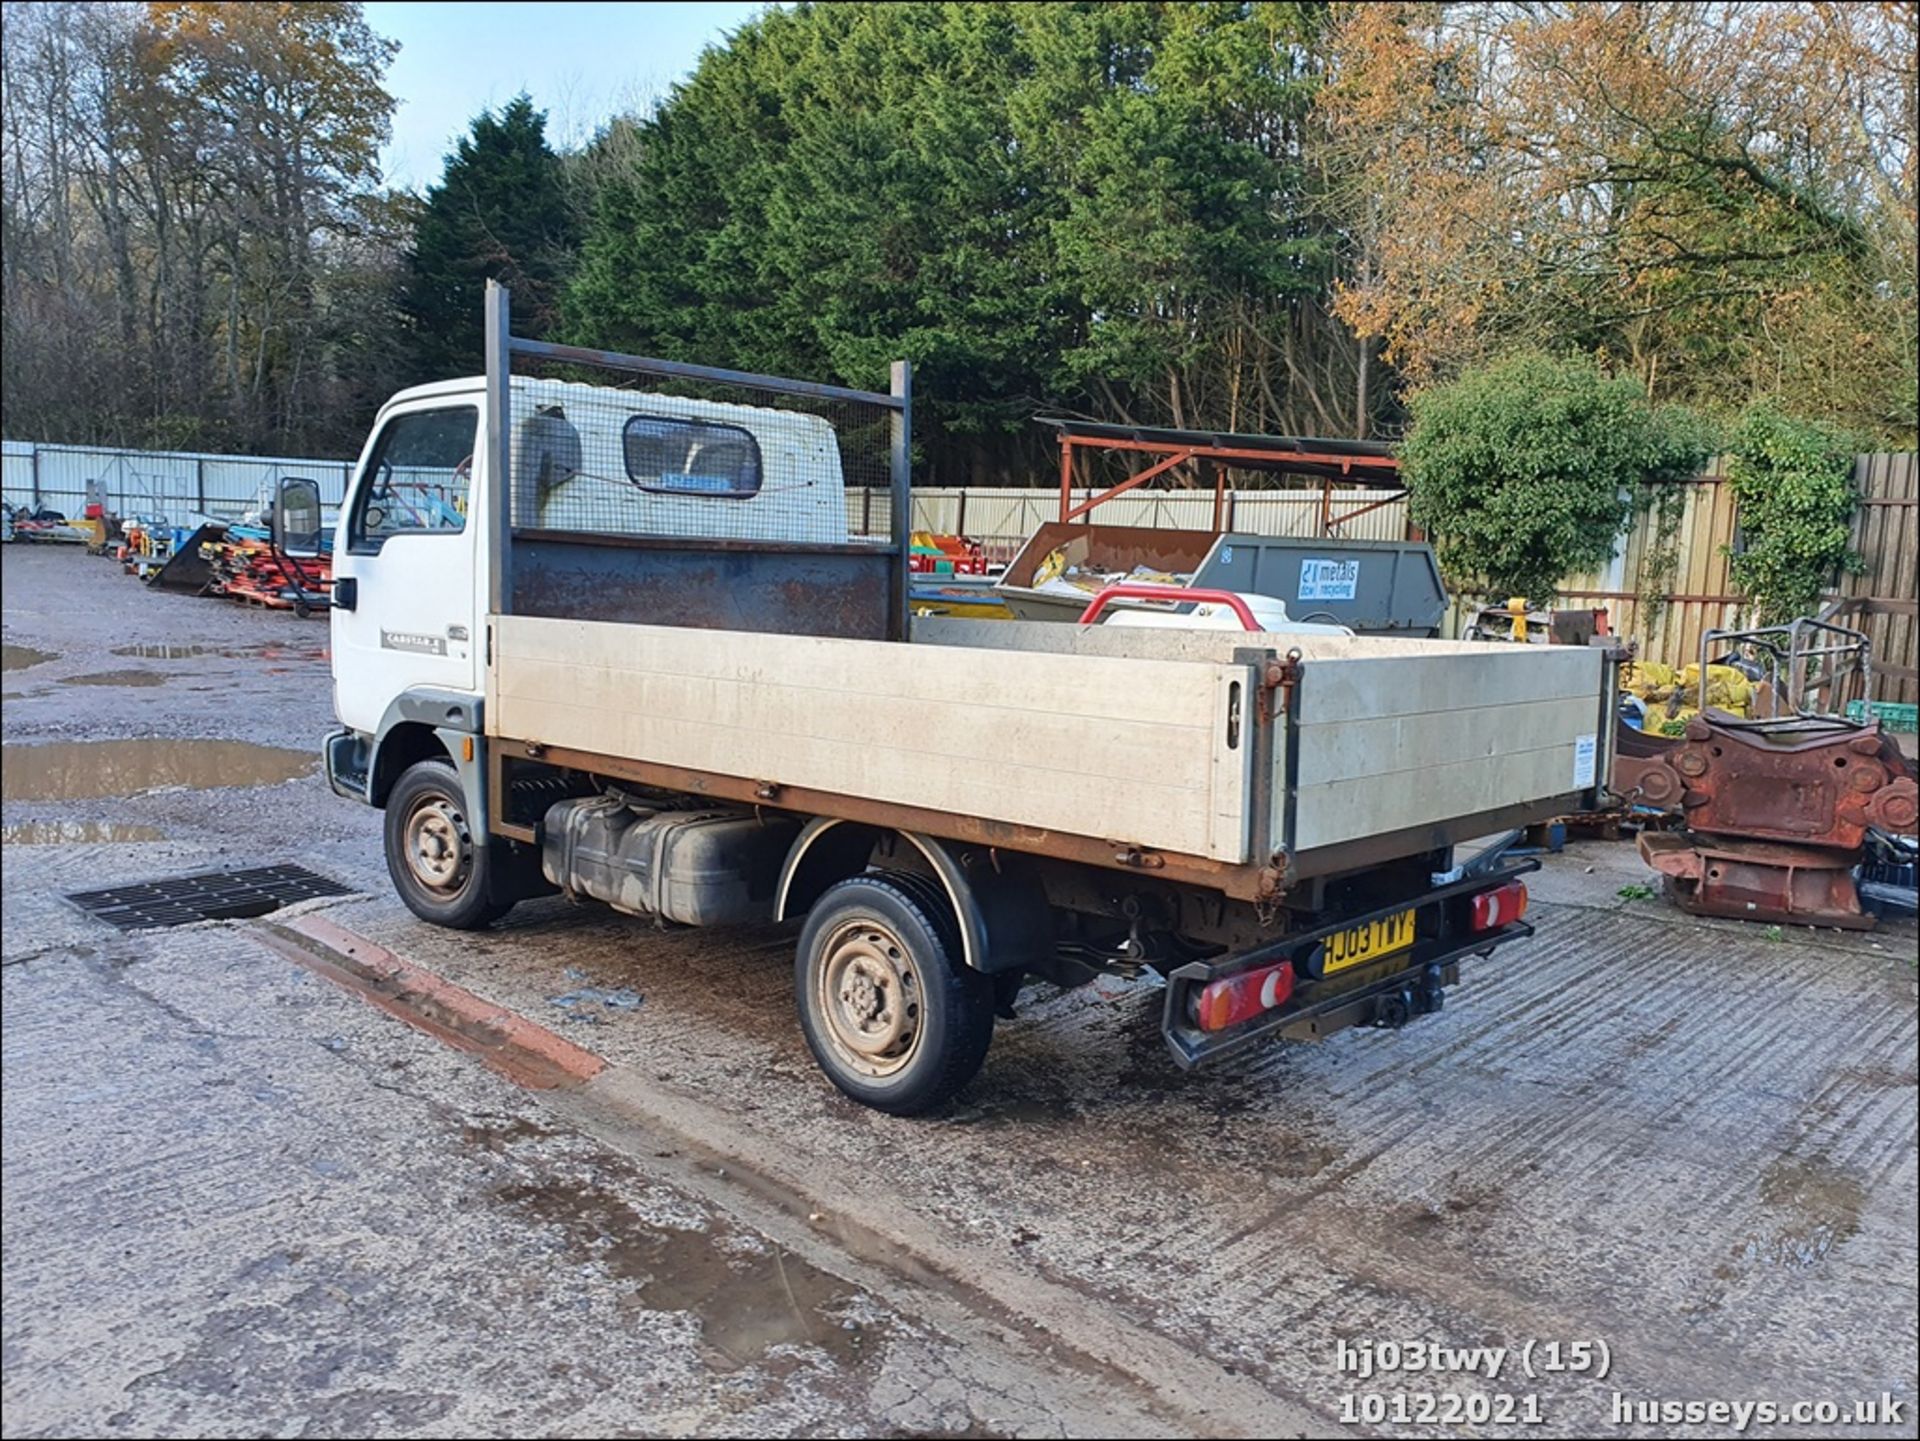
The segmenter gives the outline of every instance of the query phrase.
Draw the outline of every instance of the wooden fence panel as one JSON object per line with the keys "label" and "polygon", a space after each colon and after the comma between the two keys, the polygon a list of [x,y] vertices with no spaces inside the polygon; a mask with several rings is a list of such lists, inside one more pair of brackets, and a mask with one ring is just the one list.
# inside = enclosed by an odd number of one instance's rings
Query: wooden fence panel
{"label": "wooden fence panel", "polygon": [[[1684,483],[1680,512],[1663,547],[1659,526],[1651,514],[1638,518],[1612,561],[1601,568],[1565,576],[1557,589],[1557,603],[1578,608],[1605,606],[1614,633],[1636,641],[1639,655],[1678,666],[1697,660],[1701,639],[1707,630],[1739,626],[1744,599],[1733,591],[1724,547],[1735,536],[1732,495],[1719,462],[1709,471]],[[1464,625],[1475,607],[1505,599],[1462,594],[1454,602],[1455,626]],[[1672,557],[1665,566],[1659,561],[1662,549]]]}
{"label": "wooden fence panel", "polygon": [[1870,636],[1877,675],[1875,688],[1878,698],[1912,704],[1920,700],[1920,678],[1916,678],[1916,650],[1920,648],[1920,619],[1916,618],[1916,574],[1920,572],[1920,466],[1914,453],[1878,453],[1859,456],[1855,475],[1862,499],[1854,521],[1852,544],[1866,562],[1863,571],[1842,576],[1835,592],[1840,599],[1863,602],[1863,606],[1838,618],[1865,631]]}
{"label": "wooden fence panel", "polygon": [[[1609,567],[1565,577],[1557,594],[1561,604],[1607,607],[1614,631],[1637,642],[1640,655],[1680,667],[1698,659],[1702,637],[1708,630],[1736,628],[1753,622],[1744,597],[1735,592],[1727,548],[1735,542],[1737,523],[1733,494],[1720,461],[1707,472],[1685,483],[1686,496],[1673,538],[1674,562],[1664,586],[1652,557],[1659,548],[1656,522],[1650,514],[1638,520]],[[1862,499],[1854,519],[1852,546],[1865,560],[1865,570],[1837,577],[1829,598],[1862,601],[1862,608],[1837,618],[1869,634],[1877,675],[1875,690],[1878,699],[1913,704],[1920,696],[1920,682],[1915,675],[1920,629],[1915,607],[1916,575],[1920,568],[1920,462],[1913,453],[1859,455],[1855,475]],[[1456,596],[1452,634],[1476,606],[1503,598]]]}

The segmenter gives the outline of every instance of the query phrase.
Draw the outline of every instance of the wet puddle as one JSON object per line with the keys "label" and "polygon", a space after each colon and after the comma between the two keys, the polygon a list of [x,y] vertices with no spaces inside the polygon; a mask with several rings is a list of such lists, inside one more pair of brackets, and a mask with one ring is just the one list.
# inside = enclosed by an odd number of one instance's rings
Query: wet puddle
{"label": "wet puddle", "polygon": [[329,652],[325,647],[266,644],[246,647],[225,647],[212,645],[177,643],[143,643],[114,648],[111,654],[127,658],[155,660],[178,660],[211,657],[230,659],[295,660],[321,662],[328,660]]}
{"label": "wet puddle", "polygon": [[140,739],[5,746],[0,753],[0,793],[9,801],[44,801],[114,797],[169,787],[200,789],[277,785],[309,774],[318,762],[312,752],[233,741]]}
{"label": "wet puddle", "polygon": [[55,654],[28,647],[5,644],[3,648],[3,663],[0,668],[9,671],[24,669],[57,658]]}
{"label": "wet puddle", "polygon": [[0,840],[9,845],[43,845],[134,842],[154,842],[166,839],[165,832],[153,827],[134,824],[90,822],[53,822],[31,821],[5,825],[0,831]]}
{"label": "wet puddle", "polygon": [[63,679],[57,683],[64,685],[77,686],[149,687],[163,685],[167,678],[156,672],[129,669],[91,673]]}
{"label": "wet puddle", "polygon": [[1811,1266],[1825,1259],[1830,1252],[1857,1232],[1865,1198],[1864,1189],[1856,1179],[1819,1160],[1800,1161],[1781,1158],[1770,1166],[1760,1182],[1760,1200],[1779,1223],[1770,1236],[1752,1238],[1745,1247],[1743,1259],[1777,1265]]}
{"label": "wet puddle", "polygon": [[117,656],[141,659],[175,660],[207,656],[226,656],[234,653],[214,646],[162,643],[130,645],[114,648],[111,653]]}
{"label": "wet puddle", "polygon": [[640,1283],[640,1302],[649,1309],[690,1312],[700,1320],[703,1340],[725,1368],[741,1368],[777,1345],[807,1345],[821,1348],[842,1364],[856,1363],[872,1352],[875,1326],[852,1324],[838,1313],[855,1301],[856,1288],[779,1247],[750,1234],[662,1229],[649,1223],[616,1195],[590,1186],[551,1184],[505,1186],[497,1196],[562,1229],[573,1244],[601,1261],[613,1274]]}

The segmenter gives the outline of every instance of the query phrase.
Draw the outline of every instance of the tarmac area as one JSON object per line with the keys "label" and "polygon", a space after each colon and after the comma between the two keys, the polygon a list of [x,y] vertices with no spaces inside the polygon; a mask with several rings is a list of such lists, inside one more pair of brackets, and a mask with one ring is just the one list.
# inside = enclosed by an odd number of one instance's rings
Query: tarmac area
{"label": "tarmac area", "polygon": [[[5,546],[0,568],[4,636],[3,1153],[0,1355],[5,1435],[1717,1436],[1754,1402],[1745,1435],[1914,1436],[1920,1376],[1916,929],[1908,920],[1865,935],[1692,919],[1667,904],[1628,843],[1576,842],[1530,879],[1537,938],[1466,965],[1444,1011],[1397,1032],[1354,1030],[1182,1074],[1163,1047],[1154,985],[1103,981],[1071,993],[1030,985],[975,1082],[943,1113],[901,1121],[850,1104],[815,1070],[792,1011],[792,929],[672,930],[557,898],[525,904],[480,936],[433,930],[403,909],[383,868],[379,813],[333,796],[317,760],[332,715],[325,620],[149,591],[76,547]],[[299,863],[348,891],[260,917],[122,934],[66,902],[64,894],[212,869]],[[556,1035],[533,1070],[503,1058],[507,1033]],[[1885,1423],[1846,1408],[1894,1402]]]}

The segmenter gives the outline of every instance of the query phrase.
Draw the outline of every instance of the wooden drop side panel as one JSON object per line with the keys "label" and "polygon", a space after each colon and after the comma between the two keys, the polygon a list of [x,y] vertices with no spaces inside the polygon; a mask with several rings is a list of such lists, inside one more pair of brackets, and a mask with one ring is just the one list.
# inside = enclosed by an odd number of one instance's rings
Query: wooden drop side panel
{"label": "wooden drop side panel", "polygon": [[1236,864],[1248,861],[1252,667],[1204,661],[1125,659],[517,616],[494,616],[487,712],[488,734],[509,739],[922,808]]}

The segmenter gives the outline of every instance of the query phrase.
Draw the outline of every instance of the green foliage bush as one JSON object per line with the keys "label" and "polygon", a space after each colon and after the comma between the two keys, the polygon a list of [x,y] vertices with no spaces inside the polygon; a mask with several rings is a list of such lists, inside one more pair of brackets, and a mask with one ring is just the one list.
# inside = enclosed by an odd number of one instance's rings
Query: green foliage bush
{"label": "green foliage bush", "polygon": [[1486,583],[1495,595],[1547,600],[1563,575],[1604,564],[1655,485],[1693,475],[1714,448],[1708,425],[1682,406],[1653,407],[1637,380],[1605,376],[1590,358],[1526,352],[1509,356],[1412,396],[1413,427],[1402,453],[1414,521],[1429,530],[1448,573],[1464,584]]}
{"label": "green foliage bush", "polygon": [[1858,570],[1862,559],[1849,549],[1851,523],[1857,500],[1853,479],[1855,445],[1829,426],[1785,416],[1770,402],[1762,401],[1744,411],[1731,443],[1728,477],[1735,500],[1740,543],[1728,551],[1733,582],[1754,604],[1761,623],[1773,623],[1816,611],[1821,592],[1841,570]]}

